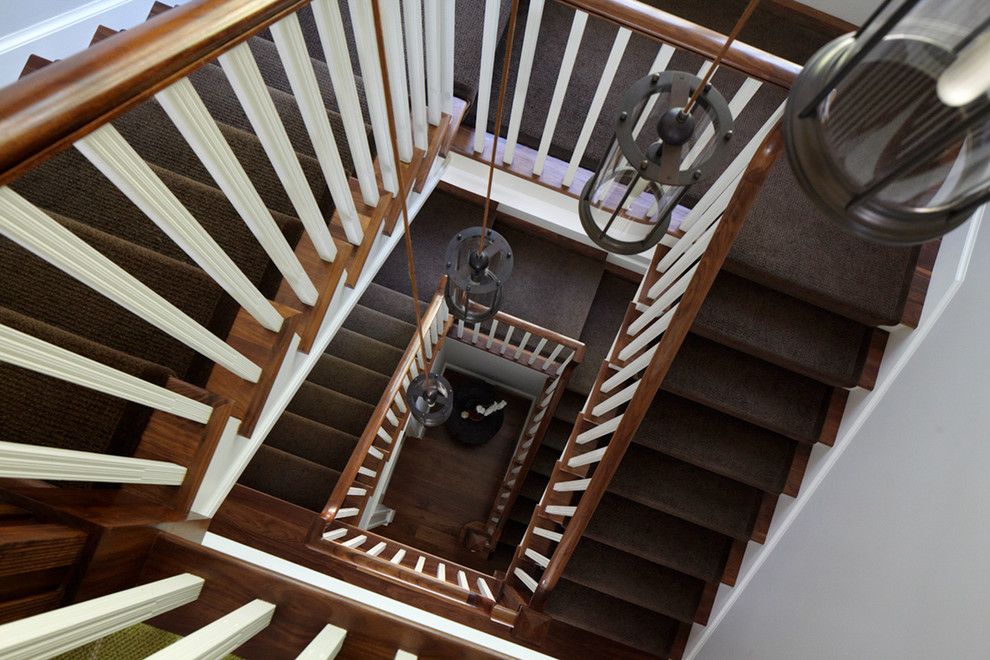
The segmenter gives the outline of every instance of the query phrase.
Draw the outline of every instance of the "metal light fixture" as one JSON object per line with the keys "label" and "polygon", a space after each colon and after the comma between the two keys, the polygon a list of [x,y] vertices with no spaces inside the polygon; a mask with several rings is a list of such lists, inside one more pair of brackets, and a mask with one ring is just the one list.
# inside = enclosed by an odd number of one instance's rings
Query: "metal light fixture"
{"label": "metal light fixture", "polygon": [[915,244],[940,236],[965,221],[976,207],[990,198],[990,99],[987,95],[990,79],[986,62],[990,61],[990,3],[971,0],[887,0],[857,32],[832,41],[810,59],[793,85],[784,118],[787,152],[793,171],[807,193],[840,225],[868,239],[895,244]]}
{"label": "metal light fixture", "polygon": [[453,408],[453,392],[449,382],[439,373],[430,372],[421,374],[412,379],[406,393],[406,397],[413,417],[427,427],[434,427],[443,424],[451,415]]}
{"label": "metal light fixture", "polygon": [[459,232],[448,244],[446,255],[446,273],[448,277],[445,292],[445,298],[451,313],[456,317],[472,323],[480,322],[493,318],[501,303],[503,285],[512,273],[512,253],[506,240],[494,230],[480,227],[472,227]]}
{"label": "metal light fixture", "polygon": [[[726,101],[707,81],[683,72],[667,71],[642,77],[628,89],[623,97],[615,126],[615,138],[603,161],[584,187],[579,204],[579,217],[589,238],[607,251],[622,254],[637,254],[657,245],[669,226],[672,212],[691,184],[701,179],[721,162],[732,135],[732,117]],[[655,112],[659,113],[655,126],[656,139],[649,139],[643,125]]]}

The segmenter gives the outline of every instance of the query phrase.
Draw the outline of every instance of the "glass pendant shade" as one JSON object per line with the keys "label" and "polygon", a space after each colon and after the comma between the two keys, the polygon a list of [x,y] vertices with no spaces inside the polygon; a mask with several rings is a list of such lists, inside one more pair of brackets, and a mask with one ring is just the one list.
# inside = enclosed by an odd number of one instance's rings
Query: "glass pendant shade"
{"label": "glass pendant shade", "polygon": [[505,239],[492,229],[484,229],[484,241],[479,241],[483,230],[479,227],[472,227],[459,232],[448,244],[446,255],[446,273],[448,278],[445,290],[445,298],[451,314],[456,318],[473,323],[478,323],[492,318],[499,309],[504,285],[511,275],[513,265],[511,249]]}
{"label": "glass pendant shade", "polygon": [[783,123],[790,165],[807,193],[840,225],[871,240],[895,244],[912,244],[930,240],[961,224],[990,194],[990,103],[986,62],[990,61],[990,3],[970,0],[890,0],[882,5],[858,32],[833,40],[810,59],[792,87]]}
{"label": "glass pendant shade", "polygon": [[418,375],[411,381],[406,392],[406,397],[412,416],[426,427],[434,427],[443,424],[450,416],[453,409],[453,391],[448,381],[438,373],[430,373],[428,380],[425,373]]}
{"label": "glass pendant shade", "polygon": [[727,103],[717,90],[708,84],[688,112],[683,111],[690,97],[702,83],[698,77],[682,72],[668,71],[643,77],[631,86],[623,97],[615,126],[615,137],[609,150],[594,174],[585,185],[579,204],[579,217],[589,238],[607,251],[620,254],[638,254],[656,245],[668,229],[672,212],[689,187],[712,171],[721,161],[732,134],[732,119]]}

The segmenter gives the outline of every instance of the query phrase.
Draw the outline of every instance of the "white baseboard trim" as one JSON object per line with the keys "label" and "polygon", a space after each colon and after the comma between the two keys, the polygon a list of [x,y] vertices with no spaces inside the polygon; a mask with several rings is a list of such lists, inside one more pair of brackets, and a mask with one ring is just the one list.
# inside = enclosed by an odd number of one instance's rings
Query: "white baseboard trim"
{"label": "white baseboard trim", "polygon": [[134,0],[93,0],[78,8],[68,11],[4,36],[0,40],[0,55],[44,38],[62,30],[116,8],[129,3]]}

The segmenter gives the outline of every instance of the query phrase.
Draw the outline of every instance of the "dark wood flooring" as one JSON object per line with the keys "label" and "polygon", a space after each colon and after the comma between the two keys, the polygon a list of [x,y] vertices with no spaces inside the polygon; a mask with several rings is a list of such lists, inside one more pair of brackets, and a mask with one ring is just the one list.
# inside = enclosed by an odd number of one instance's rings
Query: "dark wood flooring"
{"label": "dark wood flooring", "polygon": [[[375,533],[486,573],[505,568],[483,560],[463,547],[459,540],[460,529],[467,523],[485,519],[489,513],[499,485],[508,465],[531,404],[529,400],[496,387],[499,396],[507,400],[505,421],[500,431],[491,441],[479,446],[469,446],[454,441],[443,426],[428,429],[424,439],[406,438],[383,501],[385,506],[395,509],[395,517],[391,525],[374,528]],[[445,375],[453,387],[472,381],[472,377],[448,369]]]}

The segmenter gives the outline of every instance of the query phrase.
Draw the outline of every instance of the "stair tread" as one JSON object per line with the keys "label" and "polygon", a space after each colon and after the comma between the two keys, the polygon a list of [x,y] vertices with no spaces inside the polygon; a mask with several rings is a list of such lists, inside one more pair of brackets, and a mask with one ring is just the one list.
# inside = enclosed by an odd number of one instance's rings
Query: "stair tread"
{"label": "stair tread", "polygon": [[842,229],[810,200],[797,182],[786,158],[779,158],[774,165],[729,253],[725,267],[729,271],[868,325],[892,325],[898,323],[913,276],[919,248],[889,246],[866,240]]}
{"label": "stair tread", "polygon": [[795,442],[783,436],[675,395],[661,391],[657,395],[634,437],[635,442],[683,461],[771,493],[778,494],[783,490],[793,458]]}
{"label": "stair tread", "polygon": [[287,410],[330,427],[355,436],[361,437],[375,407],[347,395],[305,380],[288,405]]}
{"label": "stair tread", "polygon": [[262,444],[238,480],[239,483],[272,496],[313,511],[322,511],[340,475],[337,471],[265,444]]}
{"label": "stair tread", "polygon": [[718,276],[693,325],[692,332],[751,354],[788,369],[793,370],[830,385],[852,387],[858,383],[863,364],[862,356],[870,340],[873,328],[727,272],[722,272]]}
{"label": "stair tread", "polygon": [[834,388],[743,353],[694,335],[687,336],[663,383],[664,390],[709,406],[802,442],[813,443],[818,440]]}
{"label": "stair tread", "polygon": [[379,284],[375,282],[371,282],[359,301],[361,305],[410,324],[415,328],[416,320],[412,297],[401,292]]}
{"label": "stair tread", "polygon": [[537,474],[546,477],[550,476],[556,463],[560,456],[560,452],[552,449],[544,445],[541,445],[531,465],[529,474]]}
{"label": "stair tread", "polygon": [[550,615],[565,622],[648,653],[666,657],[677,633],[678,624],[675,620],[652,611],[563,579],[557,585],[549,597],[545,610]]}
{"label": "stair tread", "polygon": [[706,583],[698,579],[607,546],[587,538],[582,538],[565,569],[564,578],[588,588],[687,623],[692,623]]}
{"label": "stair tread", "polygon": [[264,441],[268,445],[307,460],[339,471],[343,470],[359,440],[357,436],[344,432],[303,416],[287,411],[277,421]]}
{"label": "stair tread", "polygon": [[558,404],[554,412],[554,416],[562,421],[569,423],[573,425],[582,409],[588,396],[566,388],[559,400]]}
{"label": "stair tread", "polygon": [[556,417],[550,420],[541,445],[560,454],[564,449],[573,429],[573,423],[565,422]]}
{"label": "stair tread", "polygon": [[526,523],[513,519],[509,519],[504,526],[498,542],[513,546],[517,546],[522,540],[528,525]]}
{"label": "stair tread", "polygon": [[639,284],[606,272],[602,276],[592,304],[592,310],[581,332],[580,339],[585,345],[585,353],[583,361],[574,371],[568,384],[568,388],[586,395],[590,393],[597,378],[601,364],[607,357],[616,335],[620,329],[630,303],[634,298]]}
{"label": "stair tread", "polygon": [[607,493],[602,499],[583,536],[626,552],[709,582],[720,580],[731,542],[729,537],[616,495]]}
{"label": "stair tread", "polygon": [[532,501],[539,502],[549,482],[548,478],[538,473],[530,473],[527,476],[520,489],[520,495]]}
{"label": "stair tread", "polygon": [[761,501],[761,493],[753,488],[669,457],[641,445],[631,444],[607,490],[627,499],[638,502],[734,538],[745,541],[749,538]]}
{"label": "stair tread", "polygon": [[373,406],[377,406],[388,385],[390,378],[378,372],[350,362],[344,359],[324,352],[320,357],[307,377],[308,381],[347,395]]}
{"label": "stair tread", "polygon": [[331,341],[326,352],[384,375],[391,377],[404,352],[395,347],[363,335],[345,327],[341,327]]}
{"label": "stair tread", "polygon": [[349,329],[387,344],[404,351],[415,335],[415,325],[385,313],[358,303],[345,320],[343,326]]}

